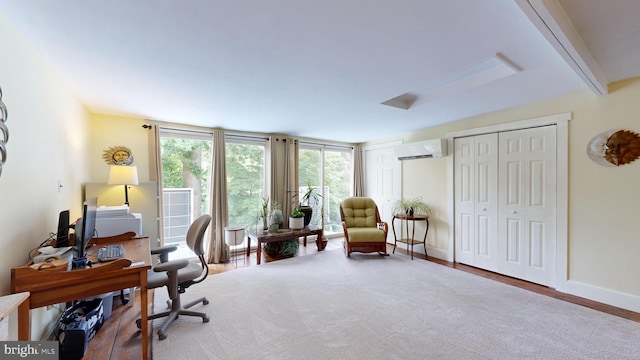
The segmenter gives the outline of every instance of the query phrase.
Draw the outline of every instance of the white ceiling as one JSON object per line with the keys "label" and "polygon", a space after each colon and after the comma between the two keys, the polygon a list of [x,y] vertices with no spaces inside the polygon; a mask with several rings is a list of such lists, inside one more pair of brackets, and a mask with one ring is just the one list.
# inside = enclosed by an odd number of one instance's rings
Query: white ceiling
{"label": "white ceiling", "polygon": [[[555,48],[560,48],[545,31],[549,18],[541,22],[540,6],[556,15],[565,13],[583,46],[576,47],[597,82],[605,83],[640,75],[640,0],[417,0],[196,0],[0,0],[0,16],[6,16],[66,81],[90,111],[234,130],[282,133],[324,140],[361,142],[387,138],[404,133],[594,87],[585,81],[590,76],[576,71]],[[519,73],[494,80],[481,74],[451,81],[498,53]],[[407,110],[380,104],[403,94],[418,98]],[[552,9],[560,3],[565,12]]]}

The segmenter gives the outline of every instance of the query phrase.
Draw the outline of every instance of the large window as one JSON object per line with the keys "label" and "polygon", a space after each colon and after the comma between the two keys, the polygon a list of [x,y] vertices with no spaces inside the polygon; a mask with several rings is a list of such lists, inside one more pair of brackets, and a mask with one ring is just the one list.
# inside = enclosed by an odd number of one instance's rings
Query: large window
{"label": "large window", "polygon": [[310,204],[314,209],[312,223],[321,225],[322,219],[321,214],[324,213],[324,230],[327,235],[342,233],[339,209],[341,201],[350,195],[351,161],[351,150],[347,148],[336,148],[327,146],[306,144],[300,144],[299,155],[299,181],[301,193],[305,193],[309,186],[315,188],[322,196],[320,204]]}
{"label": "large window", "polygon": [[265,195],[265,165],[266,139],[257,139],[230,135],[225,138],[226,146],[225,150],[226,156],[227,187],[229,220],[229,226],[242,226],[247,228],[256,224],[257,218],[260,212],[262,200]]}
{"label": "large window", "polygon": [[171,254],[171,258],[176,258],[192,256],[191,252],[186,245],[186,233],[192,221],[202,214],[209,213],[210,201],[212,139],[210,134],[171,130],[161,130],[160,145],[161,145],[164,224],[163,235],[165,245],[175,245],[179,247],[179,251]]}

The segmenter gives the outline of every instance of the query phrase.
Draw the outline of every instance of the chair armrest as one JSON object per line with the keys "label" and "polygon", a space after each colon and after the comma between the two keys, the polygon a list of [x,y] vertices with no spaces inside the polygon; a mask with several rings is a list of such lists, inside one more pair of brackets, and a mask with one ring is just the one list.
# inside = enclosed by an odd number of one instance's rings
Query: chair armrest
{"label": "chair armrest", "polygon": [[342,221],[342,225],[345,238],[348,243],[349,238],[348,240],[348,233],[347,229],[348,229],[345,221]]}
{"label": "chair armrest", "polygon": [[384,231],[386,238],[386,236],[388,232],[388,223],[383,221],[379,222],[378,223],[378,228]]}
{"label": "chair armrest", "polygon": [[156,272],[167,272],[176,271],[187,266],[189,263],[189,261],[185,259],[181,259],[179,260],[174,260],[166,262],[161,263],[155,266],[153,269]]}
{"label": "chair armrest", "polygon": [[165,263],[168,262],[168,255],[169,253],[177,250],[177,246],[171,245],[173,246],[164,246],[153,249],[151,249],[151,254],[154,255],[160,255],[160,259],[161,263]]}

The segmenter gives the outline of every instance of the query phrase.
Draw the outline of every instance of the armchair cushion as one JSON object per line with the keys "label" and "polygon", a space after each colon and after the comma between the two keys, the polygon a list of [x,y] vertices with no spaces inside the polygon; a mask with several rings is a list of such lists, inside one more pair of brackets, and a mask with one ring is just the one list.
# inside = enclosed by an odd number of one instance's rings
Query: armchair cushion
{"label": "armchair cushion", "polygon": [[368,198],[352,197],[353,198],[348,198],[343,201],[342,206],[344,218],[343,220],[348,228],[359,227],[377,228],[377,224],[378,222],[377,217],[376,204],[372,199]]}
{"label": "armchair cushion", "polygon": [[363,242],[384,242],[386,241],[384,232],[376,227],[352,227],[347,229],[349,241],[354,243]]}

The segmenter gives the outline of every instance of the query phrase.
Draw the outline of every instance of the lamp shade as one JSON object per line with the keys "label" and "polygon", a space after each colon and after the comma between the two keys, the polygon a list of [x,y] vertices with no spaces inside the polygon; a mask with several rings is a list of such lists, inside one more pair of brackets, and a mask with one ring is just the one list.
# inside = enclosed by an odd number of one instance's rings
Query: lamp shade
{"label": "lamp shade", "polygon": [[110,185],[139,185],[138,179],[137,168],[136,166],[116,165],[111,165],[110,170],[109,176],[107,184]]}

